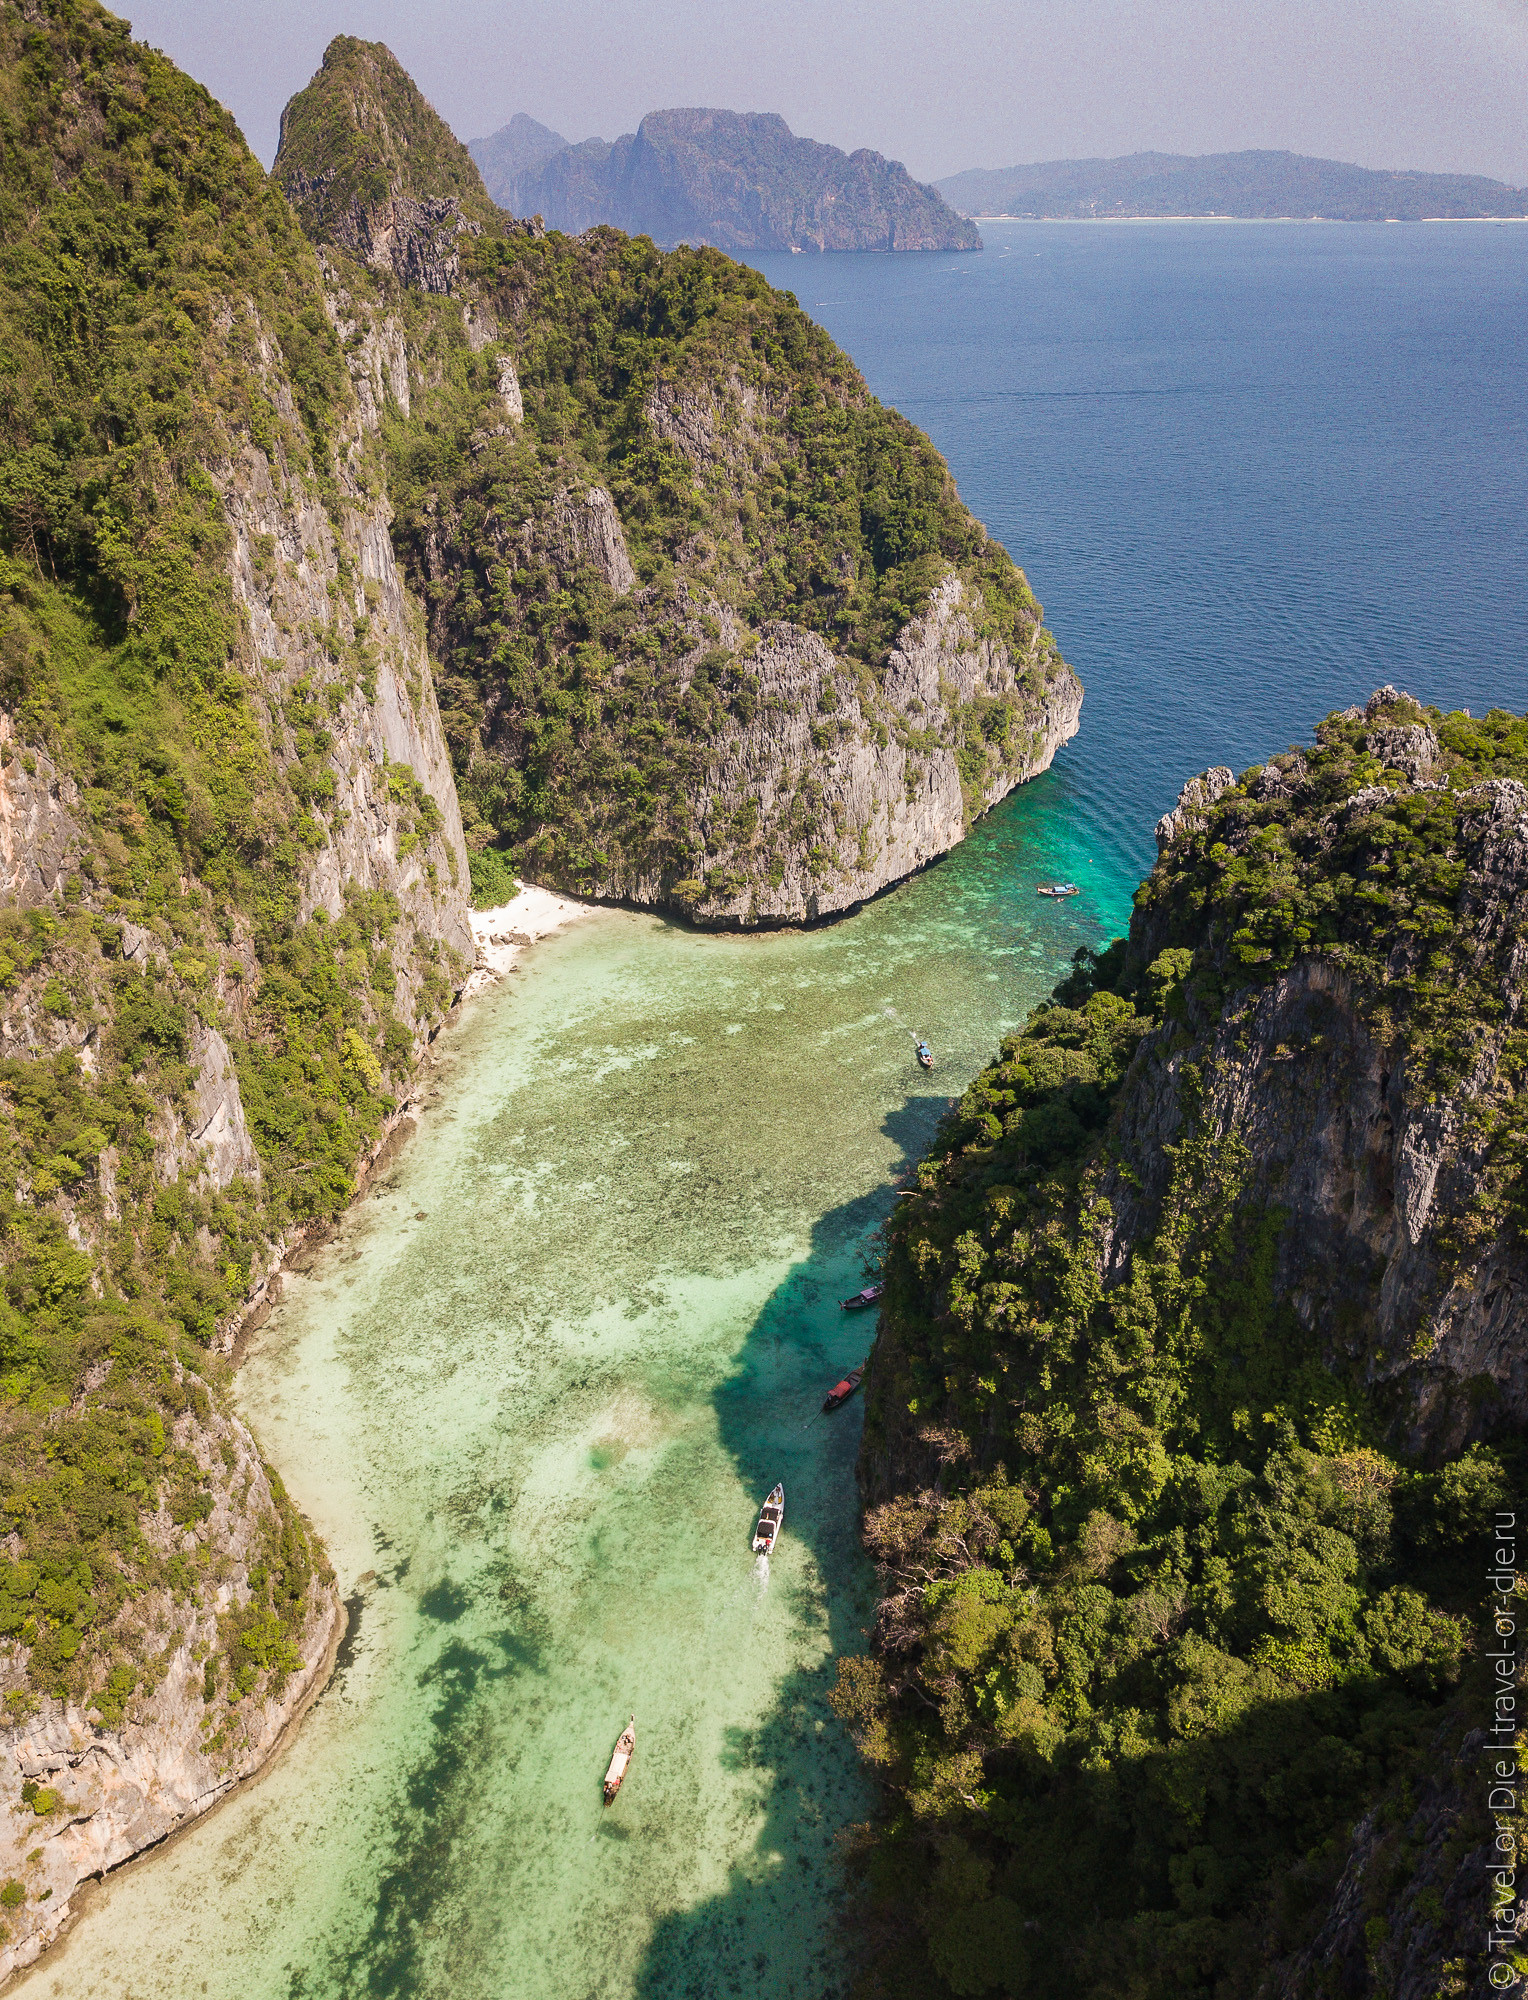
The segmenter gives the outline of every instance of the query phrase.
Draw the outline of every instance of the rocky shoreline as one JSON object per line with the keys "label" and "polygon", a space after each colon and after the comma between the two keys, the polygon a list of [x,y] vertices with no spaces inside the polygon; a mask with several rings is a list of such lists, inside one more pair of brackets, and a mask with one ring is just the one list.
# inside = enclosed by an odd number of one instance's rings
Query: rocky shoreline
{"label": "rocky shoreline", "polygon": [[[45,1700],[26,1718],[10,1720],[0,1749],[0,1881],[20,1880],[27,1896],[17,1912],[37,1919],[23,1935],[0,1945],[0,1988],[38,1962],[78,1918],[91,1885],[188,1829],[273,1765],[329,1682],[350,1621],[327,1563],[315,1585],[300,1644],[304,1665],[241,1719],[236,1743],[198,1744],[203,1668],[234,1595],[227,1584],[181,1628],[153,1697],[134,1718],[109,1727],[99,1710]],[[274,1517],[273,1475],[248,1427],[236,1415],[197,1411],[194,1378],[186,1376],[194,1397],[172,1440],[208,1462],[234,1460],[220,1505],[185,1541],[218,1550],[235,1561],[252,1553],[254,1535]],[[592,912],[590,905],[523,883],[509,903],[470,914],[477,958],[449,1018],[457,1024],[469,1002],[514,969],[525,949]],[[316,1258],[332,1232],[311,1230],[293,1235],[251,1296],[244,1314],[218,1345],[236,1366],[281,1297],[283,1274]],[[359,1169],[353,1207],[413,1136],[421,1106],[417,1088],[393,1115],[375,1151]],[[171,1626],[174,1610],[167,1593],[145,1613]],[[242,1483],[247,1498],[242,1521],[235,1518],[228,1499]]]}

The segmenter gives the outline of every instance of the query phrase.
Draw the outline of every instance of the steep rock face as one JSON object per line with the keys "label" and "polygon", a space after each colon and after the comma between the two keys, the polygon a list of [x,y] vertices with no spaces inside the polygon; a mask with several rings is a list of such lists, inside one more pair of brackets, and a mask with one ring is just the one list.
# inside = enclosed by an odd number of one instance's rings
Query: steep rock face
{"label": "steep rock face", "polygon": [[[274,715],[298,680],[324,688],[329,715],[327,765],[334,787],[324,846],[306,862],[302,915],[319,908],[339,917],[346,887],[379,888],[396,897],[414,930],[471,967],[473,948],[466,902],[467,865],[459,810],[418,609],[410,605],[399,577],[389,534],[390,507],[362,478],[388,395],[407,406],[407,370],[395,321],[364,330],[344,315],[349,296],[336,287],[327,301],[347,350],[356,406],[337,452],[344,496],[338,529],[293,471],[279,442],[269,454],[251,441],[217,473],[232,534],[231,577]],[[295,425],[297,414],[268,333],[257,333],[265,389],[279,417]],[[434,807],[435,826],[420,834],[417,803],[388,774],[405,768]],[[349,673],[338,674],[309,636],[318,627],[352,650]],[[297,763],[296,731],[287,727],[272,744],[279,763]],[[417,997],[417,972],[405,966],[397,989],[400,1009]]]}
{"label": "steep rock face", "polygon": [[[1494,1883],[1504,1855],[1497,1844],[1498,1812],[1510,1825],[1515,1782],[1503,1788],[1501,1770],[1516,1766],[1470,1717],[1452,1717],[1433,1744],[1419,1782],[1382,1802],[1359,1821],[1318,1933],[1308,1945],[1276,1966],[1259,1988],[1258,2000],[1326,2000],[1333,1994],[1373,2000],[1487,2000],[1504,1986],[1490,1976],[1494,1966],[1511,1970],[1514,1945],[1528,1925],[1528,1897],[1520,1866],[1506,1870],[1509,1880]],[[1494,1950],[1482,1949],[1494,1932]]]}
{"label": "steep rock face", "polygon": [[371,268],[391,272],[401,283],[429,293],[450,294],[458,288],[461,265],[458,238],[481,233],[480,225],[463,216],[456,197],[443,197],[421,201],[395,193],[372,205],[353,195],[347,207],[336,211],[330,197],[332,177],[291,174],[285,188],[294,205],[317,212],[334,241]]}
{"label": "steep rock face", "polygon": [[60,773],[44,749],[16,746],[14,719],[0,711],[0,900],[19,907],[36,906],[59,894],[67,878],[77,870],[86,842],[78,821],[79,789],[68,773]]}
{"label": "steep rock face", "polygon": [[[862,1474],[868,1543],[885,1580],[872,1654],[843,1664],[837,1702],[896,1798],[880,1835],[885,1988],[955,1994],[1002,1985],[1036,2000],[1127,1988],[1149,2000],[1209,1989],[1242,2000],[1430,2000],[1491,1992],[1518,1919],[1523,1878],[1497,1880],[1487,1864],[1523,1840],[1515,1736],[1522,1713],[1520,1502],[1528,1381],[1528,1178],[1524,1175],[1528,885],[1528,722],[1504,713],[1440,715],[1387,686],[1266,766],[1194,778],[1161,824],[1158,864],[1136,894],[1129,938],[1088,954],[955,1105],[890,1217],[882,1319],[867,1376]],[[1113,1871],[1113,1913],[1092,1906],[1099,1871]]]}
{"label": "steep rock face", "polygon": [[[1082,690],[1059,656],[1022,574],[966,511],[928,441],[872,400],[853,368],[786,298],[711,251],[663,256],[602,229],[573,244],[487,221],[456,276],[451,306],[398,308],[399,287],[429,288],[373,257],[343,211],[304,192],[326,174],[365,203],[430,200],[445,186],[476,221],[472,162],[380,48],[337,43],[287,114],[276,169],[324,256],[332,309],[350,351],[384,346],[406,321],[407,398],[373,371],[369,395],[406,418],[385,425],[398,558],[424,604],[473,865],[485,890],[514,870],[572,892],[670,907],[705,925],[799,922],[847,909],[951,847],[978,813],[1045,766],[1074,729]],[[717,148],[736,184],[777,172],[796,194],[797,143],[779,121],[685,112],[646,121],[642,145],[657,159]],[[885,165],[807,149],[874,179]]]}
{"label": "steep rock face", "polygon": [[[0,1948],[0,1979],[33,1961],[71,1915],[70,1899],[81,1882],[123,1863],[211,1807],[260,1765],[327,1674],[346,1618],[328,1565],[317,1565],[297,1610],[288,1651],[276,1654],[275,1671],[257,1672],[274,1643],[248,1587],[250,1570],[277,1560],[291,1528],[273,1496],[272,1479],[246,1426],[209,1408],[204,1384],[181,1377],[194,1402],[175,1425],[168,1443],[196,1464],[214,1504],[205,1519],[180,1529],[164,1505],[144,1525],[164,1559],[211,1565],[217,1580],[197,1595],[163,1588],[139,1596],[131,1610],[133,1644],[145,1664],[132,1695],[86,1706],[46,1699],[21,1714],[14,1707],[0,1743],[0,1874],[23,1885],[27,1898],[8,1918],[9,1935]],[[220,1664],[221,1651],[249,1675],[251,1693],[209,1734],[211,1683]]]}
{"label": "steep rock face", "polygon": [[[0,1396],[0,1687],[4,1971],[35,1956],[66,1915],[75,1883],[158,1840],[259,1764],[323,1674],[343,1618],[327,1563],[208,1366],[294,1240],[341,1209],[401,1110],[417,1056],[471,970],[466,848],[418,607],[399,580],[381,471],[382,425],[409,404],[410,378],[397,316],[335,328],[316,257],[223,111],[100,8],[38,9],[0,0],[0,64],[12,85],[17,138],[0,159],[0,315],[13,398],[0,525],[0,1301],[8,1358]],[[68,269],[98,305],[39,341],[39,296]],[[470,199],[445,182],[438,207],[391,214],[452,236]],[[416,287],[435,283],[396,227],[369,240]],[[42,492],[19,475],[44,437],[58,477]]]}
{"label": "steep rock face", "polygon": [[914,182],[903,166],[865,148],[848,155],[836,148],[795,136],[780,116],[707,109],[677,109],[649,113],[634,135],[545,150],[540,157],[482,140],[471,147],[494,198],[517,214],[541,214],[548,226],[574,233],[605,222],[664,244],[708,243],[727,250],[903,251],[980,249],[982,240],[973,225],[950,210],[935,190]]}
{"label": "steep rock face", "polygon": [[[703,841],[691,878],[620,874],[599,881],[596,893],[640,904],[678,903],[702,925],[726,928],[815,921],[848,910],[958,845],[973,818],[1044,768],[1077,728],[1082,689],[1064,667],[1045,685],[1025,728],[962,759],[952,745],[961,741],[961,720],[978,702],[1012,699],[1027,664],[976,633],[981,608],[956,575],[935,587],[927,613],[902,629],[878,679],[835,656],[818,635],[785,622],[764,626],[748,656],[751,698],[747,719],[729,711],[711,740],[694,788],[694,813]],[[702,620],[713,622],[723,643],[743,637],[726,606],[690,600],[686,607],[697,628],[692,673],[706,656]]]}
{"label": "steep rock face", "polygon": [[[1469,1054],[1441,1092],[1424,1048],[1397,1038],[1391,1014],[1377,1011],[1374,993],[1331,957],[1308,956],[1228,1010],[1189,1045],[1169,1026],[1146,1042],[1119,1116],[1120,1170],[1105,1182],[1114,1217],[1103,1237],[1105,1269],[1117,1277],[1166,1195],[1173,1147],[1185,1126],[1185,1085],[1192,1078],[1194,1122],[1216,1136],[1234,1135],[1250,1156],[1249,1198],[1276,1206],[1288,1219],[1279,1239],[1277,1287],[1335,1355],[1361,1359],[1366,1381],[1387,1391],[1408,1452],[1451,1458],[1473,1439],[1528,1420],[1528,1258],[1515,1214],[1493,1198],[1502,1142],[1498,1115],[1528,970],[1528,785],[1506,777],[1447,787],[1460,880],[1451,914],[1451,952],[1473,968],[1480,988]],[[1385,720],[1407,700],[1387,687],[1370,701],[1359,746],[1390,780],[1357,789],[1318,817],[1311,837],[1338,852],[1439,769],[1439,741],[1429,725]],[[1193,780],[1159,830],[1164,849],[1196,829],[1235,783],[1227,770]],[[1309,778],[1305,768],[1270,769],[1251,778],[1247,797],[1276,809]],[[1143,962],[1170,948],[1174,931],[1147,912],[1131,947]],[[1399,937],[1387,968],[1400,985],[1415,949]]]}
{"label": "steep rock face", "polygon": [[586,564],[597,572],[615,598],[625,597],[638,582],[611,496],[605,489],[591,486],[582,492],[574,490],[557,494],[541,524],[527,522],[524,540],[528,553],[537,539],[537,526],[544,549],[558,567],[571,570]]}

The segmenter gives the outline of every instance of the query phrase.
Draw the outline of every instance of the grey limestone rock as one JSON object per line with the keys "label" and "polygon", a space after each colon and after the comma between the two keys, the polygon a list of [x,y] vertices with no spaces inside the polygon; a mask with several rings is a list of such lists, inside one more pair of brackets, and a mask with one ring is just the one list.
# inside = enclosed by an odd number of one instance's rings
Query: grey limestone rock
{"label": "grey limestone rock", "polygon": [[[692,809],[705,843],[692,877],[679,882],[642,873],[607,877],[596,893],[638,904],[679,905],[695,922],[713,929],[813,922],[848,910],[942,855],[963,838],[972,819],[1045,767],[1077,729],[1082,688],[1061,664],[1034,700],[1028,727],[990,755],[975,787],[963,785],[954,746],[960,709],[980,696],[1012,694],[1030,666],[979,634],[967,586],[953,573],[934,589],[926,613],[904,628],[878,677],[836,657],[819,636],[784,621],[765,625],[746,663],[758,686],[750,718],[729,717],[711,748]],[[692,612],[712,619],[724,646],[741,644],[743,631],[728,606],[692,600]],[[786,857],[772,880],[758,858],[772,842]],[[697,625],[697,660],[705,644]]]}
{"label": "grey limestone rock", "polygon": [[1162,852],[1189,826],[1235,784],[1235,774],[1227,767],[1219,766],[1191,779],[1183,786],[1176,806],[1159,820],[1155,830],[1158,852]]}
{"label": "grey limestone rock", "polygon": [[314,204],[326,213],[326,223],[335,240],[365,265],[394,274],[400,282],[430,293],[452,294],[460,277],[459,237],[481,234],[481,225],[462,213],[460,201],[452,195],[420,198],[393,190],[373,204],[354,197],[336,211],[325,201],[335,175],[291,173],[285,178],[285,190],[295,205]]}
{"label": "grey limestone rock", "polygon": [[73,779],[57,771],[50,756],[39,747],[18,745],[12,717],[0,713],[0,902],[31,907],[56,897],[68,876],[76,871],[87,843],[77,818],[78,794]]}
{"label": "grey limestone rock", "polygon": [[936,190],[913,180],[903,165],[867,148],[847,154],[835,147],[797,136],[777,114],[687,107],[650,112],[634,134],[528,151],[507,142],[511,128],[470,148],[495,199],[518,214],[540,213],[551,226],[576,233],[603,221],[662,243],[709,243],[726,250],[869,251],[978,250],[982,241],[974,225],[948,208]]}
{"label": "grey limestone rock", "polygon": [[[248,1573],[280,1526],[266,1471],[248,1428],[230,1416],[187,1412],[176,1424],[173,1442],[193,1454],[214,1495],[213,1513],[190,1529],[177,1529],[165,1508],[144,1522],[146,1534],[162,1552],[225,1557],[228,1578],[199,1584],[189,1603],[164,1590],[133,1601],[120,1616],[131,1619],[146,1666],[119,1720],[48,1698],[0,1732],[0,1877],[25,1883],[27,1903],[7,1915],[8,1936],[0,1946],[0,1980],[34,1961],[71,1915],[71,1899],[81,1882],[121,1864],[209,1808],[262,1763],[326,1677],[346,1618],[331,1576],[321,1569],[308,1596],[299,1647],[301,1666],[259,1697],[241,1701],[222,1740],[207,1737],[203,1656],[218,1639],[218,1619],[249,1601]],[[25,1801],[21,1788],[31,1779],[53,1798]]]}
{"label": "grey limestone rock", "polygon": [[202,1153],[206,1173],[220,1190],[239,1177],[257,1181],[260,1175],[258,1155],[245,1123],[242,1101],[228,1046],[220,1033],[198,1024],[193,1037],[192,1058],[196,1073],[189,1124],[191,1141]]}
{"label": "grey limestone rock", "polygon": [[581,491],[569,488],[555,497],[542,531],[546,550],[560,567],[570,568],[586,562],[597,570],[616,597],[626,596],[636,585],[637,577],[626,546],[620,519],[609,492],[596,485]]}

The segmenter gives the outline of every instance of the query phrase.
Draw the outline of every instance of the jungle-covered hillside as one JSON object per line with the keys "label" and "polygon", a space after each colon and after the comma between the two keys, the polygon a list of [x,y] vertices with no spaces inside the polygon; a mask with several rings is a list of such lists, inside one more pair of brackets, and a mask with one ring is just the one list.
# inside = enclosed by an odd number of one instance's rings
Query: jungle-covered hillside
{"label": "jungle-covered hillside", "polygon": [[[469,157],[381,45],[338,38],[310,86],[288,105],[275,171],[349,301],[344,312],[395,324],[408,352],[407,394],[387,399],[387,475],[399,558],[427,608],[443,706],[479,889],[501,887],[511,865],[572,888],[671,902],[701,917],[744,922],[805,858],[827,901],[836,883],[875,873],[871,803],[900,810],[884,778],[868,779],[863,799],[843,777],[855,753],[899,746],[894,789],[914,795],[933,761],[953,756],[960,772],[955,828],[1035,766],[1046,697],[1074,687],[1021,572],[964,508],[940,454],[911,424],[870,396],[858,371],[786,293],[712,249],[668,252],[605,227],[571,239],[495,211]],[[971,657],[984,645],[979,685],[910,704],[888,682],[889,652],[951,574],[963,580]],[[796,755],[781,748],[805,686],[810,734]],[[767,766],[763,787],[735,778],[740,750]],[[771,672],[783,652],[797,671],[788,689]]]}
{"label": "jungle-covered hillside", "polygon": [[1528,914],[1528,724],[1507,714],[1444,716],[1385,689],[1367,707],[1327,719],[1309,748],[1189,786],[1123,940],[1089,955],[962,1096],[892,1217],[862,1459],[867,1543],[885,1581],[872,1652],[842,1662],[837,1702],[887,1789],[884,1815],[861,1841],[875,1994],[1007,1994],[1050,2000],[1393,1992],[1399,1966],[1435,1982],[1404,1989],[1462,1995],[1484,1977],[1486,1817],[1475,1726],[1485,1717],[1483,1575],[1495,1509],[1513,1509],[1525,1466],[1520,1355],[1525,1298],[1523,941]]}
{"label": "jungle-covered hillside", "polygon": [[[244,1699],[281,1688],[324,1566],[279,1486],[258,1545],[233,1564],[224,1527],[208,1528],[231,1473],[202,1447],[219,1365],[212,1354],[290,1232],[341,1208],[461,978],[465,918],[446,813],[406,762],[367,766],[377,696],[404,672],[376,586],[362,579],[356,535],[370,473],[347,365],[325,307],[318,262],[287,206],[218,104],[92,0],[26,5],[0,5],[0,791],[4,798],[0,1016],[0,1670],[13,1723],[50,1696],[117,1725],[160,1684],[185,1625],[227,1584],[203,1676],[210,1741],[233,1746]],[[317,894],[311,874],[365,823],[402,863]],[[253,532],[260,507],[279,534]]]}

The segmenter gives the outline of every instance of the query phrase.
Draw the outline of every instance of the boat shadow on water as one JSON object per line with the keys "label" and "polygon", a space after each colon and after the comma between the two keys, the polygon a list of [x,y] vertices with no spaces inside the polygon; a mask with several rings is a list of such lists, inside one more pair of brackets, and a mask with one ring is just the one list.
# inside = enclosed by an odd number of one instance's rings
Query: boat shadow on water
{"label": "boat shadow on water", "polygon": [[[847,1897],[838,1835],[874,1810],[874,1793],[846,1732],[828,1705],[840,1655],[864,1651],[875,1602],[875,1575],[860,1546],[855,1464],[862,1427],[861,1398],[808,1424],[803,1414],[820,1410],[824,1388],[845,1372],[847,1345],[861,1340],[855,1361],[869,1349],[876,1321],[841,1313],[843,1265],[885,1219],[894,1197],[889,1182],[823,1215],[814,1227],[809,1254],[776,1289],[756,1319],[740,1355],[743,1367],[714,1394],[720,1435],[746,1489],[761,1498],[782,1477],[791,1502],[774,1560],[774,1584],[799,1593],[799,1624],[826,1640],[826,1654],[816,1666],[792,1666],[783,1674],[773,1707],[757,1726],[728,1729],[721,1758],[728,1773],[752,1772],[765,1805],[754,1848],[731,1868],[724,1892],[659,1919],[633,1989],[639,2000],[711,2000],[711,1996],[782,1994],[826,2000],[849,1993],[850,1969],[841,1920]],[[904,1154],[896,1174],[922,1154],[949,1100],[943,1095],[912,1098],[882,1126]],[[739,1570],[749,1563],[746,1524],[739,1522]]]}

